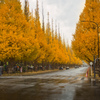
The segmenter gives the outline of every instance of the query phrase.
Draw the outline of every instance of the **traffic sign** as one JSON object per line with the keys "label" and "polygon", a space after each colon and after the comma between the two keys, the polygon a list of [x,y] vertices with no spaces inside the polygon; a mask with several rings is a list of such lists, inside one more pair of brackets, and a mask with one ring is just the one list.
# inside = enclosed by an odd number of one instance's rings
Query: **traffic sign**
{"label": "traffic sign", "polygon": [[93,64],[93,62],[90,62],[91,67]]}

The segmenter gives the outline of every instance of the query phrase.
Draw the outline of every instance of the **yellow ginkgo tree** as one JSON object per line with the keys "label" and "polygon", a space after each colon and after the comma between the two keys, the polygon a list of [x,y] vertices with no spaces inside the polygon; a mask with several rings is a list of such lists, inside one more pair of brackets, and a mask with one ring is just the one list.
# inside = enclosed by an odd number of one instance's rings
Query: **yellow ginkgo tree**
{"label": "yellow ginkgo tree", "polygon": [[94,55],[98,55],[97,50],[99,48],[97,44],[98,42],[98,38],[97,27],[98,29],[97,25],[100,26],[100,9],[99,11],[100,5],[100,1],[96,0],[86,0],[85,6],[83,11],[80,16],[79,22],[77,24],[75,34],[73,36],[72,47],[76,55],[82,59],[88,62],[93,61],[93,57]]}

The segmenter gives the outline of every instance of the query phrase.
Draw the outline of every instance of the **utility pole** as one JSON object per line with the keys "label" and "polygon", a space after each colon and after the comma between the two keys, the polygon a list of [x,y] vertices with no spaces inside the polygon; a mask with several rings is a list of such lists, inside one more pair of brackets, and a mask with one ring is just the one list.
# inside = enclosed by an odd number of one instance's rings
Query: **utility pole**
{"label": "utility pole", "polygon": [[[97,44],[98,46],[98,55],[97,59],[99,63],[99,30],[98,23],[97,23],[93,21],[80,21],[83,22],[87,22],[95,24],[97,28],[97,32],[98,40]],[[95,80],[96,76],[95,67],[96,59],[94,54],[94,82],[93,80],[95,86],[96,84],[96,78]],[[92,70],[92,69],[91,68],[91,70]]]}

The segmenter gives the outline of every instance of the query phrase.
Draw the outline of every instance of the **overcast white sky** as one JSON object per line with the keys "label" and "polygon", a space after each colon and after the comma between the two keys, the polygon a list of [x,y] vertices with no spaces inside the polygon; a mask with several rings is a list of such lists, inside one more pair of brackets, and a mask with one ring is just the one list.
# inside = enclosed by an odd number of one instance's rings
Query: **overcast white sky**
{"label": "overcast white sky", "polygon": [[[55,20],[57,20],[57,23],[61,24],[60,25],[61,35],[62,39],[64,37],[67,43],[68,40],[69,45],[71,45],[72,35],[73,34],[75,33],[76,23],[77,23],[79,19],[79,15],[80,15],[84,7],[85,1],[86,0],[37,0],[39,1],[40,17],[42,20],[41,14],[42,16],[42,3],[43,1],[44,8],[45,22],[47,22],[47,12],[51,13],[50,14],[50,23],[52,18]],[[27,0],[29,1],[30,9],[31,11],[33,8],[33,12],[35,12],[36,4],[36,0]],[[19,0],[23,3],[21,4],[24,4],[24,0]]]}

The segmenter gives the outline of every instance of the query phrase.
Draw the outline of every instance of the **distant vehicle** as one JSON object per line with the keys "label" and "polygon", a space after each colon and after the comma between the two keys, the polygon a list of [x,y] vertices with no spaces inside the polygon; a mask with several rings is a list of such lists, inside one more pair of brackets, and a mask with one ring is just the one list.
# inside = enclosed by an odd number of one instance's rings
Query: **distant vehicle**
{"label": "distant vehicle", "polygon": [[63,67],[60,67],[59,70],[63,70]]}
{"label": "distant vehicle", "polygon": [[70,67],[66,67],[66,70],[70,69],[68,68]]}
{"label": "distant vehicle", "polygon": [[75,68],[79,68],[79,66],[75,66]]}

